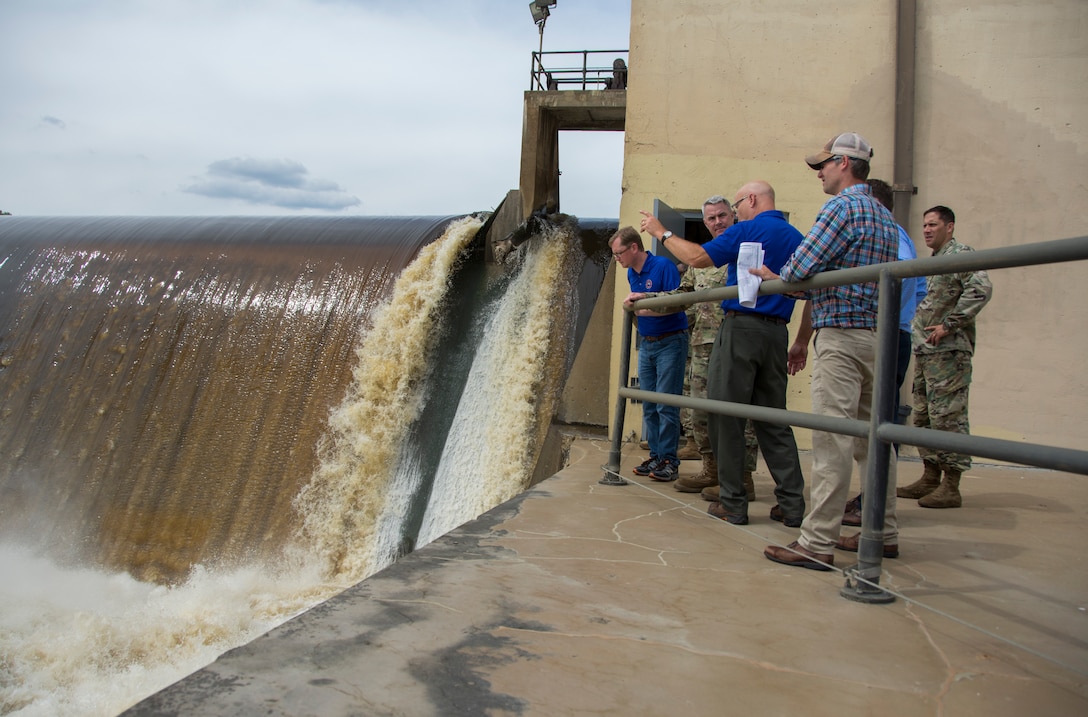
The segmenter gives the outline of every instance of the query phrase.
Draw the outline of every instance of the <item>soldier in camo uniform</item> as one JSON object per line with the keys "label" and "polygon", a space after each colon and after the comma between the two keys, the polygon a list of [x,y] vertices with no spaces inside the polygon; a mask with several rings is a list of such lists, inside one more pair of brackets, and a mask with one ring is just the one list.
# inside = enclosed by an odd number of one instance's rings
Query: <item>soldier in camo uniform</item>
{"label": "soldier in camo uniform", "polygon": [[[926,298],[918,305],[912,325],[912,343],[915,362],[913,396],[914,426],[964,434],[969,434],[968,396],[972,373],[972,358],[976,341],[975,319],[992,295],[992,284],[986,271],[978,271],[928,276]],[[959,489],[962,473],[971,467],[971,456],[919,447],[924,463],[924,473],[918,481],[897,490],[897,497],[917,499],[920,506],[928,508],[958,508],[963,504]],[[934,257],[973,250],[953,238],[955,216],[950,208],[938,205],[924,212],[923,229],[924,239]]]}
{"label": "soldier in camo uniform", "polygon": [[[755,299],[726,298],[721,305],[725,313],[711,351],[707,372],[707,398],[784,409],[786,405],[788,338],[787,325],[793,309],[793,298],[766,295]],[[642,211],[641,229],[668,246],[675,256],[695,267],[727,266],[726,286],[738,285],[737,267],[746,241],[761,244],[768,263],[781,266],[802,241],[804,236],[787,222],[783,213],[775,209],[773,187],[757,179],[740,188],[730,208],[744,221],[730,227],[702,245],[671,234],[650,212]],[[748,524],[749,492],[746,482],[744,420],[712,413],[708,418],[708,431],[717,463],[718,501],[711,503],[707,514],[737,525]],[[780,503],[771,509],[770,517],[792,527],[800,526],[804,512],[804,482],[792,429],[785,425],[755,422],[758,441],[776,485],[775,495]]]}
{"label": "soldier in camo uniform", "polygon": [[[690,397],[707,398],[707,375],[712,347],[716,339],[724,314],[719,302],[702,302],[687,308],[689,326],[695,327],[691,332],[689,354],[692,363],[689,377]],[[673,487],[680,492],[700,492],[702,499],[717,503],[719,490],[716,459],[710,447],[707,412],[692,410],[692,435],[703,461],[703,470],[696,475],[678,480]],[[735,223],[736,217],[728,201],[721,195],[715,195],[704,202],[702,210],[704,222],[712,237],[718,236]],[[744,481],[748,501],[756,500],[753,476],[756,466],[758,445],[753,425],[750,420],[745,423],[745,454]],[[687,291],[693,291],[725,285],[728,266],[689,269],[689,273],[702,272],[702,280],[693,278]],[[686,284],[682,279],[680,290],[685,290]]]}
{"label": "soldier in camo uniform", "polygon": [[[689,356],[684,389],[686,395],[696,398],[706,398],[706,373],[711,348],[724,314],[716,302],[702,302],[691,305],[685,310],[689,324]],[[707,413],[691,409],[682,409],[682,422],[690,439],[686,449],[694,452],[694,457],[684,450],[678,454],[681,459],[692,458],[703,461],[704,471],[695,477],[704,475],[708,456],[713,460],[707,430]],[[691,292],[723,286],[726,278],[724,269],[709,267],[705,268],[690,268],[682,275],[680,287],[671,293]],[[716,220],[725,226],[722,231],[733,223],[731,210],[726,203],[724,210],[729,218]],[[705,204],[703,210],[705,224],[707,211],[716,212],[718,208],[709,209]],[[698,492],[680,487],[681,492]],[[685,480],[685,484],[691,482],[690,478]]]}
{"label": "soldier in camo uniform", "polygon": [[[700,302],[686,308],[690,331],[689,350],[689,369],[685,387],[687,395],[696,398],[707,398],[707,374],[711,350],[716,339],[724,314],[719,302]],[[710,446],[707,412],[691,410],[690,415],[692,439],[702,461],[702,470],[694,476],[680,478],[673,485],[678,491],[690,493],[713,490],[713,497],[702,496],[710,501],[717,501],[718,480],[716,459]],[[719,267],[689,268],[682,276],[680,286],[675,290],[646,296],[691,292],[724,286],[728,266]],[[703,220],[712,237],[719,235],[735,223],[736,218],[728,201],[722,195],[715,195],[705,201],[702,208]],[[746,427],[745,485],[749,500],[755,500],[754,485],[751,475],[755,469],[757,442],[750,420]]]}

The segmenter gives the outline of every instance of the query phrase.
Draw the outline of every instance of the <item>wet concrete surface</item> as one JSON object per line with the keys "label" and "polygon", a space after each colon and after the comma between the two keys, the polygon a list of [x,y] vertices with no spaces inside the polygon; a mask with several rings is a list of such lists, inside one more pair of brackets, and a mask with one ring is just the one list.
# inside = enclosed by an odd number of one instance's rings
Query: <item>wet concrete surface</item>
{"label": "wet concrete surface", "polygon": [[[530,490],[130,709],[130,715],[807,715],[987,715],[1088,715],[1088,560],[1080,544],[1088,511],[1088,478],[1016,467],[978,465],[963,478],[964,508],[931,511],[900,499],[900,559],[885,561],[881,583],[898,597],[888,605],[861,604],[840,597],[843,574],[786,567],[763,558],[766,544],[788,544],[799,532],[769,519],[773,484],[761,462],[749,526],[732,526],[705,514],[708,502],[629,472],[646,455],[633,445],[624,447],[624,486],[600,485],[609,445],[581,438],[572,445],[570,466]],[[901,459],[900,482],[912,482],[922,469],[918,460]],[[836,550],[836,568],[856,563],[856,555]],[[684,461],[682,475],[697,472],[698,463]]]}

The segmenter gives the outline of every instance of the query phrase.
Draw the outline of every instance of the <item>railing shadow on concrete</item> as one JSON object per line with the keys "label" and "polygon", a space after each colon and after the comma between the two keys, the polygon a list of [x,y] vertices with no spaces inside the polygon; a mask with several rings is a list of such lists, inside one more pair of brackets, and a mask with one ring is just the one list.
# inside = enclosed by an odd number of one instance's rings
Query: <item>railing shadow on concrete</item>
{"label": "railing shadow on concrete", "polygon": [[[628,50],[582,50],[578,51],[559,51],[533,52],[530,81],[530,91],[627,89],[627,64]],[[602,55],[613,59],[604,60],[608,65],[590,65],[591,60],[595,62],[602,60]]]}
{"label": "railing shadow on concrete", "polygon": [[1029,466],[1088,475],[1088,451],[982,437],[897,425],[893,416],[898,325],[902,279],[940,274],[1041,265],[1088,259],[1088,236],[865,266],[822,273],[802,282],[765,281],[760,285],[760,296],[857,283],[879,282],[879,296],[875,385],[870,422],[822,416],[816,414],[652,392],[627,387],[635,310],[687,306],[695,303],[739,297],[737,287],[724,287],[640,300],[632,306],[623,323],[620,354],[620,384],[616,401],[609,459],[601,485],[627,485],[619,475],[626,399],[648,401],[770,423],[783,424],[868,439],[869,447],[867,474],[863,477],[865,498],[857,566],[846,571],[847,581],[840,594],[847,599],[868,603],[888,603],[896,598],[879,586],[883,553],[884,505],[888,487],[888,470],[893,443],[947,450]]}

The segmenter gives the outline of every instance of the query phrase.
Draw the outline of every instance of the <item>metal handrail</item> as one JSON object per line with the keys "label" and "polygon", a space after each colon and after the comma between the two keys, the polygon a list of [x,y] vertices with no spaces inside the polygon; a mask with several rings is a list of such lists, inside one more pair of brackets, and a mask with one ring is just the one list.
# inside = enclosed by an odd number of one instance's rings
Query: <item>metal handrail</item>
{"label": "metal handrail", "polygon": [[[549,79],[558,86],[579,86],[581,90],[590,89],[592,85],[607,85],[613,77],[613,68],[611,64],[604,66],[589,66],[589,55],[609,55],[627,62],[629,50],[594,50],[533,52],[530,79],[530,91],[545,91],[549,89]],[[544,67],[544,55],[555,57],[571,57],[567,67]],[[581,58],[580,65],[573,65],[577,56]]]}
{"label": "metal handrail", "polygon": [[626,398],[700,410],[717,414],[866,438],[869,443],[869,458],[864,490],[866,497],[857,567],[848,574],[842,596],[862,602],[888,602],[895,598],[879,587],[883,549],[884,508],[892,443],[952,451],[1032,466],[1088,475],[1088,451],[897,425],[893,414],[898,325],[902,278],[1088,260],[1088,236],[879,264],[821,273],[801,282],[762,281],[758,295],[791,294],[799,291],[879,281],[876,370],[870,422],[822,416],[817,414],[632,389],[627,387],[635,310],[686,307],[695,303],[739,297],[739,287],[723,287],[642,299],[627,309],[621,341],[620,379],[609,459],[601,484],[624,485],[628,482],[619,476]]}

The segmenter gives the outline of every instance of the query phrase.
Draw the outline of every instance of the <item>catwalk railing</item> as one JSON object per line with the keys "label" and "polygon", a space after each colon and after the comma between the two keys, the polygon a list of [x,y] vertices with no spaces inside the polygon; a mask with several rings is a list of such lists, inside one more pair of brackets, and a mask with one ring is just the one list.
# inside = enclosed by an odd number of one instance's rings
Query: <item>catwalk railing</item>
{"label": "catwalk railing", "polygon": [[[629,50],[584,50],[580,51],[561,51],[533,52],[530,79],[530,91],[585,90],[626,89],[628,67],[626,63]],[[623,65],[617,68],[617,60]],[[608,64],[595,64],[602,61]]]}
{"label": "catwalk railing", "polygon": [[[1088,451],[939,431],[898,425],[894,417],[895,377],[901,284],[904,278],[973,271],[1032,266],[1088,259],[1088,236],[895,262],[821,273],[803,282],[764,281],[760,286],[759,295],[778,294],[850,284],[879,281],[879,297],[875,386],[869,423],[808,413],[632,389],[624,385],[629,377],[634,313],[629,311],[623,324],[620,359],[621,383],[616,401],[609,458],[601,484],[626,485],[619,475],[626,400],[647,401],[776,424],[783,424],[868,439],[869,445],[867,476],[863,476],[865,497],[857,566],[849,571],[842,596],[862,602],[888,602],[895,598],[879,587],[883,549],[884,507],[888,486],[888,470],[893,443],[951,451],[1024,465],[1088,475]],[[687,306],[699,302],[738,298],[736,286],[644,299],[635,303],[632,310]]]}

